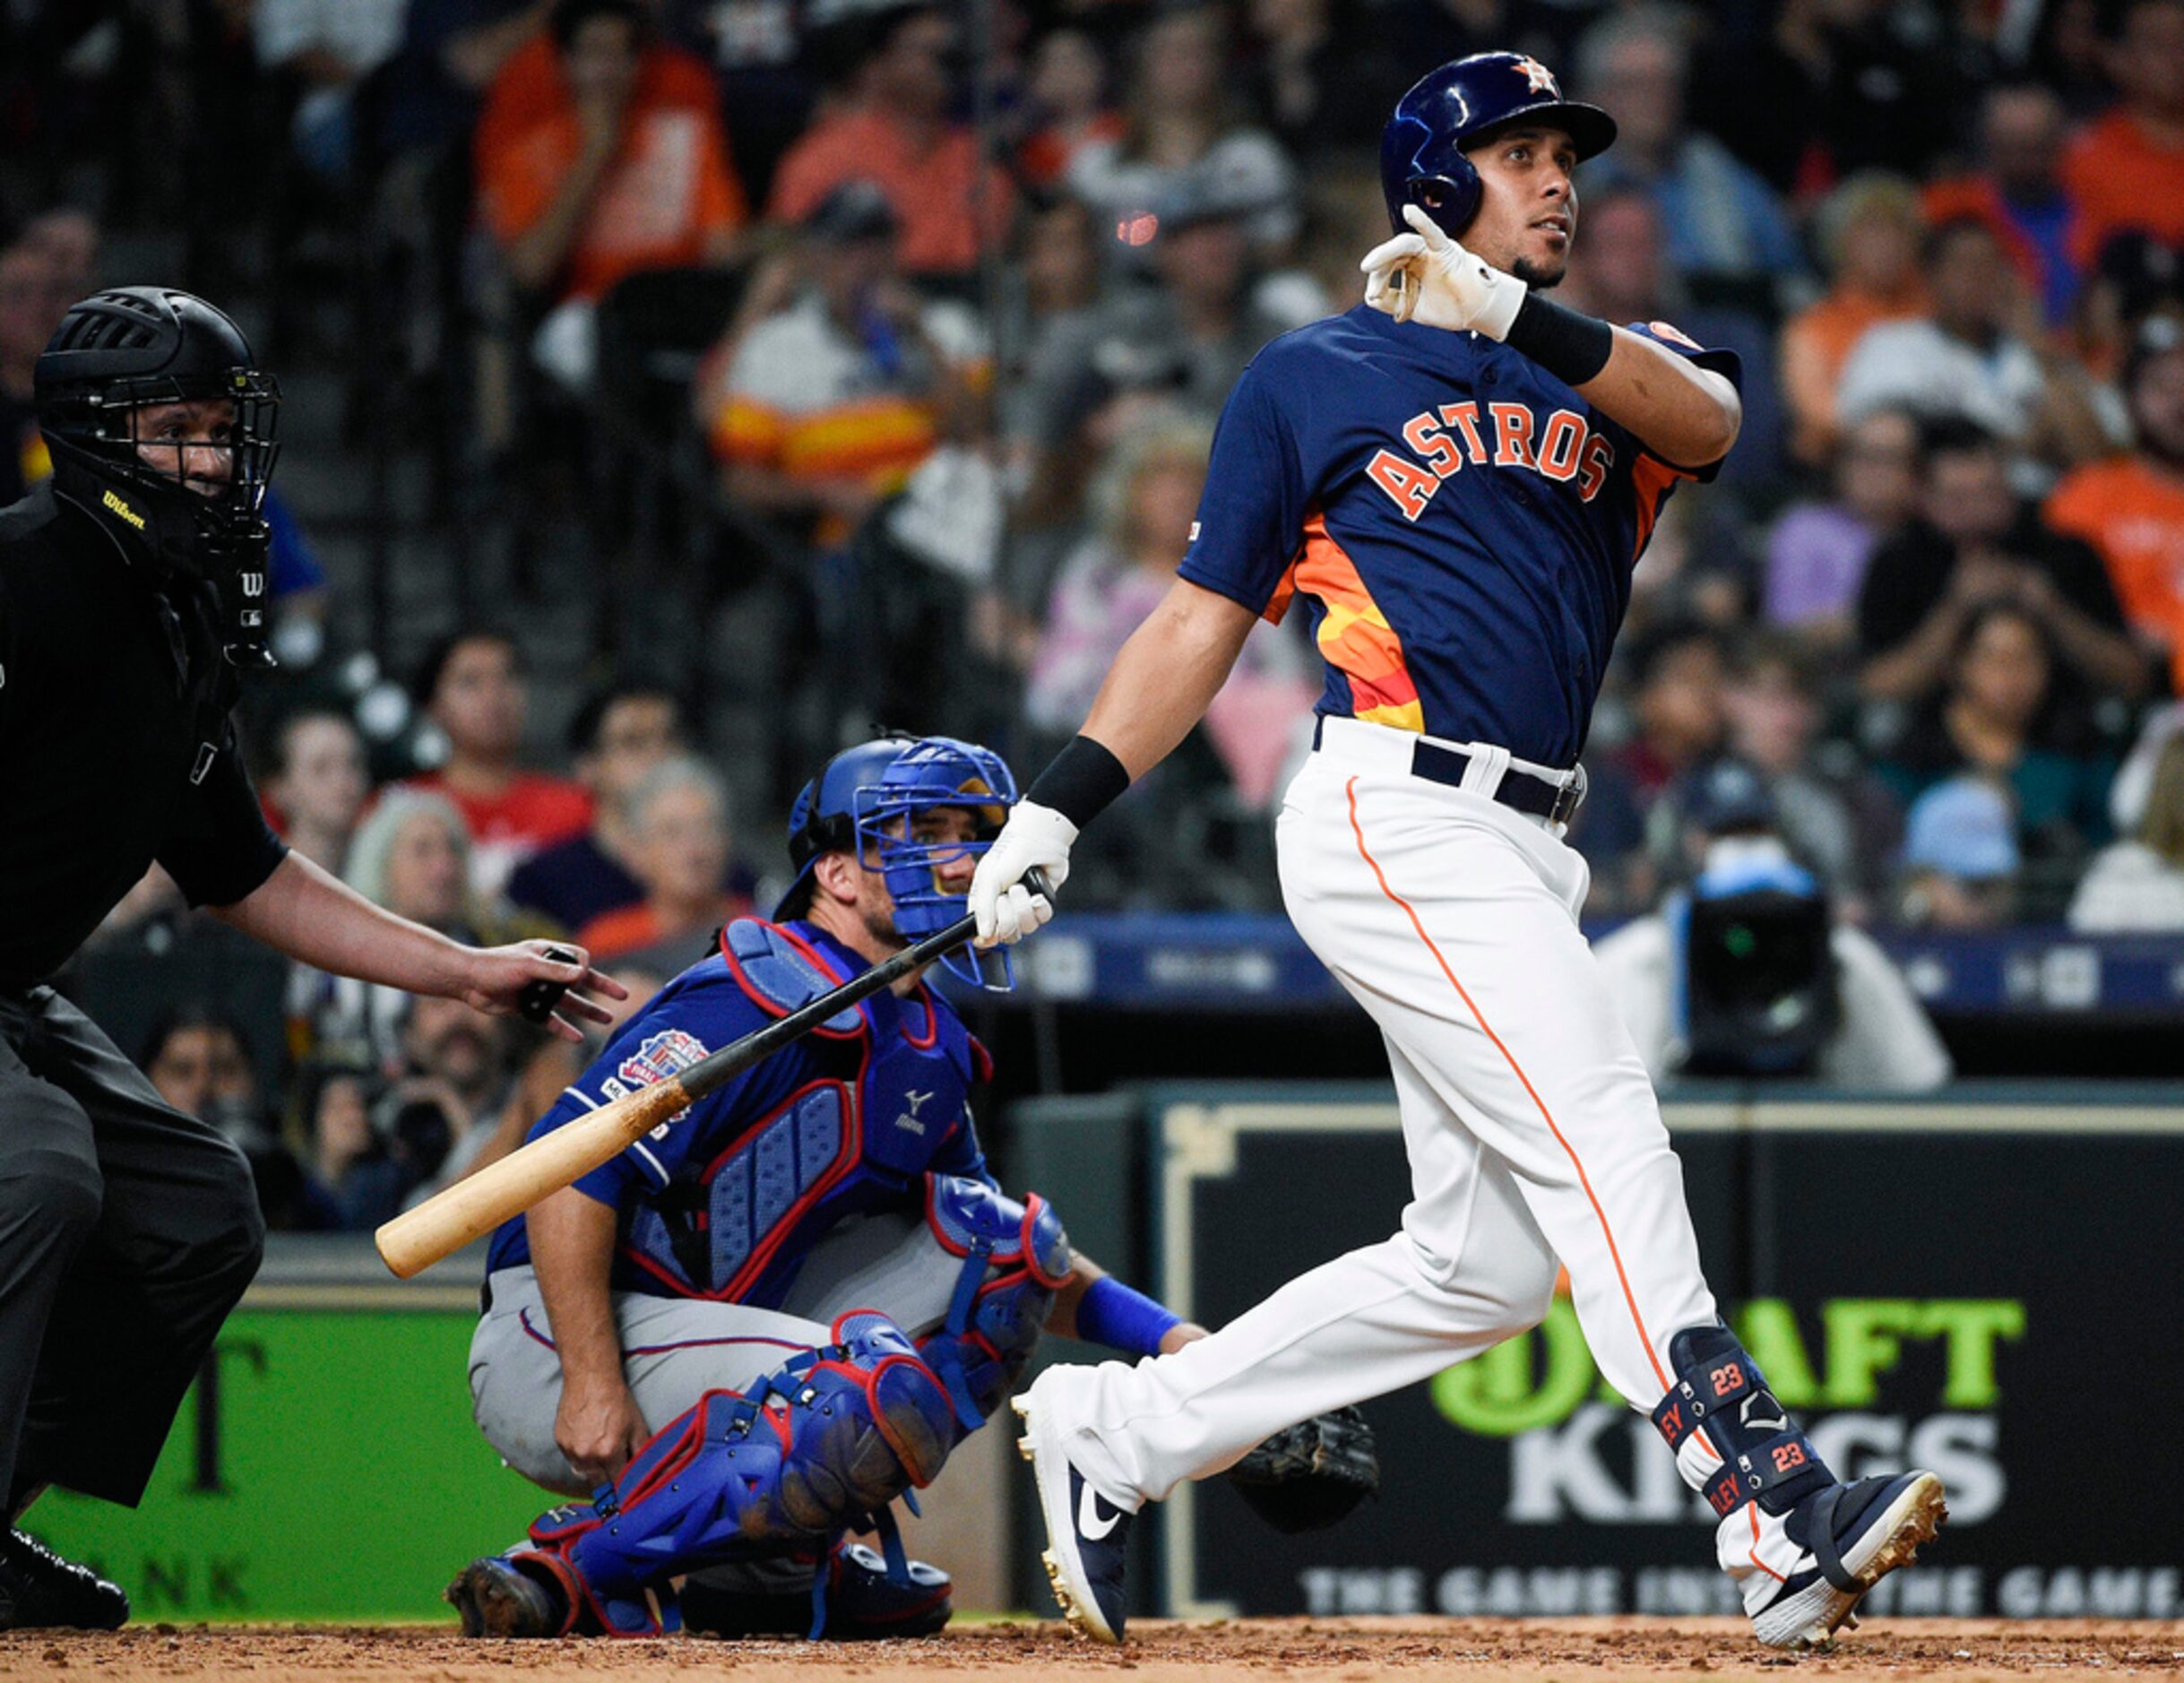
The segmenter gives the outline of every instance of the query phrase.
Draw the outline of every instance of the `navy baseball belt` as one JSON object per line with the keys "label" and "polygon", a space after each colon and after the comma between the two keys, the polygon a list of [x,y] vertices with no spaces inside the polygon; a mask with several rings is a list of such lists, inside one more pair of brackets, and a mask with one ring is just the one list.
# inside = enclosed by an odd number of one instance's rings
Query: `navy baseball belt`
{"label": "navy baseball belt", "polygon": [[[1475,790],[1512,809],[1558,825],[1567,824],[1581,807],[1588,789],[1588,777],[1582,764],[1565,772],[1512,760],[1491,791]],[[1478,755],[1459,747],[1415,737],[1409,744],[1409,773],[1423,780],[1461,789]],[[1321,749],[1328,720],[1323,715],[1315,720],[1313,747]],[[1343,719],[1337,723],[1345,728],[1361,722]]]}

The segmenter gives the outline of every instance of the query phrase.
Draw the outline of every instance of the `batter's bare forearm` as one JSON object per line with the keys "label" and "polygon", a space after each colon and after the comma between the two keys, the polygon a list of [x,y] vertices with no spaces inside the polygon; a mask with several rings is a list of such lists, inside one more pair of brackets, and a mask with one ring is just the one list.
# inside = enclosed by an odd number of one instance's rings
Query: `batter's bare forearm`
{"label": "batter's bare forearm", "polygon": [[1179,578],[1117,655],[1081,732],[1112,752],[1135,781],[1172,752],[1201,718],[1228,677],[1257,617],[1237,602]]}
{"label": "batter's bare forearm", "polygon": [[609,1283],[617,1230],[616,1210],[570,1187],[542,1200],[527,1213],[527,1230],[533,1266],[565,1379],[574,1381],[623,1380],[622,1358]]}
{"label": "batter's bare forearm", "polygon": [[470,949],[433,930],[400,917],[372,902],[303,855],[290,850],[267,880],[244,900],[214,911],[224,922],[297,960],[322,971],[419,993],[449,995],[460,992],[467,977]]}
{"label": "batter's bare forearm", "polygon": [[1731,382],[1625,329],[1615,329],[1609,360],[1599,375],[1575,388],[1587,401],[1632,432],[1655,454],[1679,466],[1697,470],[1722,459],[1734,444],[1741,426],[1741,403]]}

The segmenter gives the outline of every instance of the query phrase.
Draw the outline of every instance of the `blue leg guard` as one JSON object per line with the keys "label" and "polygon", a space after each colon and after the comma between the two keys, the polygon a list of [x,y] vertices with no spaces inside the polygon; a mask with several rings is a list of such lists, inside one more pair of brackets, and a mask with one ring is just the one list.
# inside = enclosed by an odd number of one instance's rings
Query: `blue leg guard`
{"label": "blue leg guard", "polygon": [[769,1553],[807,1551],[823,1559],[843,1529],[867,1529],[892,1501],[936,1477],[955,1439],[951,1403],[942,1382],[900,1329],[877,1312],[859,1309],[834,1322],[834,1345],[800,1354],[743,1394],[714,1391],[655,1436],[595,1502],[552,1510],[533,1524],[525,1564],[556,1577],[567,1598],[571,1627],[590,1618],[613,1635],[652,1636],[679,1624],[667,1580],[707,1565]]}
{"label": "blue leg guard", "polygon": [[1717,1515],[1724,1516],[1755,1500],[1766,1514],[1785,1515],[1802,1497],[1835,1481],[1813,1445],[1769,1390],[1757,1366],[1726,1326],[1688,1328],[1673,1335],[1669,1348],[1677,1382],[1652,1415],[1689,1481],[1700,1489]]}
{"label": "blue leg guard", "polygon": [[954,1407],[959,1441],[989,1417],[1013,1388],[1031,1357],[1055,1296],[1071,1275],[1072,1257],[1066,1234],[1051,1205],[1032,1193],[1020,1204],[976,1179],[928,1175],[926,1214],[928,1227],[943,1248],[963,1260],[944,1327],[921,1341],[920,1352],[944,1382]]}

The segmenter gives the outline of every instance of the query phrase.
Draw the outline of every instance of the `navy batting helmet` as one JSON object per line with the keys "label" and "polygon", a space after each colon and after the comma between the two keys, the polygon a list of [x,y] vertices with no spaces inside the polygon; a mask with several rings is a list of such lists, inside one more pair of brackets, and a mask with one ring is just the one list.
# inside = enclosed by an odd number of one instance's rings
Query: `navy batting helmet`
{"label": "navy batting helmet", "polygon": [[1554,76],[1534,57],[1510,52],[1486,52],[1454,61],[1427,74],[1401,98],[1384,130],[1381,152],[1382,186],[1394,230],[1407,231],[1402,211],[1406,203],[1418,203],[1453,237],[1459,237],[1478,210],[1481,189],[1480,175],[1464,153],[1498,130],[1525,120],[1567,131],[1582,162],[1607,149],[1617,134],[1614,120],[1598,107],[1565,99]]}

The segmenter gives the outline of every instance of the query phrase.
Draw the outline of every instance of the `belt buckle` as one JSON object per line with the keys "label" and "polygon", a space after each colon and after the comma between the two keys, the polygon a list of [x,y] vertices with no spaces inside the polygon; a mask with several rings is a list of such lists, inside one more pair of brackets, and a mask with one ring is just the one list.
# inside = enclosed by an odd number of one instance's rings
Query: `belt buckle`
{"label": "belt buckle", "polygon": [[1551,824],[1566,825],[1582,806],[1589,789],[1589,777],[1581,762],[1574,767],[1567,779],[1557,790],[1549,820]]}

